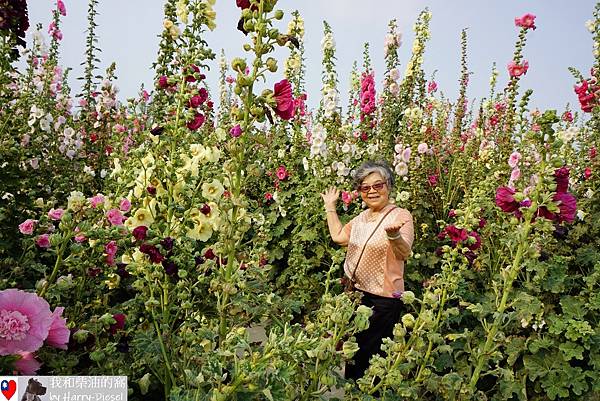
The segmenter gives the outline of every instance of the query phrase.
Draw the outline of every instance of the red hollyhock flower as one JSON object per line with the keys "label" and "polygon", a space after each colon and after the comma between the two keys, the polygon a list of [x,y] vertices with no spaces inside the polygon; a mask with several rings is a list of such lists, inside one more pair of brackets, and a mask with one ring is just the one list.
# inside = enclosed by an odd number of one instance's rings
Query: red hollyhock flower
{"label": "red hollyhock flower", "polygon": [[464,229],[460,229],[453,225],[450,225],[445,228],[446,233],[449,237],[453,243],[453,244],[457,244],[458,242],[465,241],[468,239],[468,234],[466,230]]}
{"label": "red hollyhock flower", "polygon": [[554,171],[556,172],[554,173],[556,185],[557,185],[556,189],[556,193],[566,193],[568,189],[569,179],[569,175],[570,171],[568,167],[564,166]]}
{"label": "red hollyhock flower", "polygon": [[565,221],[571,223],[574,221],[576,213],[577,207],[576,198],[572,194],[568,193],[557,193],[553,198],[554,201],[558,202],[559,212],[556,216],[556,220],[560,223],[560,222]]}
{"label": "red hollyhock flower", "polygon": [[584,177],[586,180],[590,178],[592,174],[592,171],[590,167],[586,167],[584,171]]}
{"label": "red hollyhock flower", "polygon": [[187,123],[187,126],[190,130],[194,131],[198,129],[202,126],[205,121],[205,117],[204,115],[200,113],[196,113],[194,120],[191,121]]}
{"label": "red hollyhock flower", "polygon": [[164,75],[163,75],[159,78],[158,83],[158,87],[161,89],[167,89],[169,86],[167,77]]}
{"label": "red hollyhock flower", "polygon": [[284,180],[288,178],[289,176],[289,174],[285,167],[285,166],[282,165],[277,169],[276,174],[279,180]]}
{"label": "red hollyhock flower", "polygon": [[115,335],[117,331],[123,330],[125,326],[126,316],[126,315],[121,313],[113,314],[113,318],[117,321],[109,327],[109,331],[111,335]]}
{"label": "red hollyhock flower", "polygon": [[250,0],[236,0],[236,6],[243,10],[244,9],[246,9],[250,7]]}
{"label": "red hollyhock flower", "polygon": [[274,85],[274,97],[276,101],[277,105],[274,111],[281,119],[288,120],[294,117],[294,102],[292,94],[292,89],[291,85],[287,79],[284,79]]}
{"label": "red hollyhock flower", "polygon": [[161,263],[164,259],[164,257],[160,252],[154,245],[146,244],[142,244],[140,247],[140,252],[141,252],[148,255],[149,256],[152,263]]}
{"label": "red hollyhock flower", "polygon": [[469,236],[475,238],[476,242],[470,245],[468,245],[468,248],[473,251],[474,251],[480,248],[481,244],[481,239],[480,235],[476,232],[475,231],[471,231],[469,234]]}
{"label": "red hollyhock flower", "polygon": [[498,188],[496,192],[495,202],[497,206],[501,208],[502,211],[508,213],[512,213],[518,210],[520,206],[519,202],[515,200],[514,196],[515,192],[514,190],[506,186]]}
{"label": "red hollyhock flower", "polygon": [[144,226],[137,226],[132,232],[132,234],[136,240],[141,241],[143,241],[146,237],[148,227]]}

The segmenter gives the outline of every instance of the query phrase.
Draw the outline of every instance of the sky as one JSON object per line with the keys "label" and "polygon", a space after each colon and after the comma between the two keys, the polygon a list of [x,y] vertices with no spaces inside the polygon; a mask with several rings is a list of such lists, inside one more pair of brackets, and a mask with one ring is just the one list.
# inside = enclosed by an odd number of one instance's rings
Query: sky
{"label": "sky", "polygon": [[[320,98],[322,58],[320,46],[324,20],[331,24],[336,44],[337,67],[342,106],[346,107],[350,73],[354,60],[361,66],[364,43],[370,43],[370,54],[379,91],[385,69],[383,45],[390,19],[397,19],[398,30],[403,36],[403,43],[399,51],[402,73],[410,56],[414,35],[412,28],[421,10],[428,7],[432,14],[430,25],[431,38],[425,51],[424,69],[428,78],[434,71],[438,86],[450,100],[458,96],[460,68],[460,37],[462,29],[467,28],[468,42],[468,65],[471,73],[467,95],[470,100],[488,96],[492,64],[496,61],[499,70],[498,85],[502,88],[508,80],[507,63],[511,60],[518,32],[513,19],[529,12],[536,15],[536,29],[528,34],[524,57],[529,63],[529,70],[520,83],[521,89],[532,89],[531,106],[543,110],[551,108],[562,110],[569,103],[576,108],[578,101],[572,89],[575,81],[568,69],[571,65],[587,75],[593,62],[593,39],[584,24],[592,17],[595,0],[370,0],[280,0],[276,6],[286,12],[278,27],[285,32],[293,10],[298,10],[305,22],[306,89],[309,107],[317,107]],[[98,45],[102,50],[100,67],[102,71],[115,61],[120,100],[136,96],[142,83],[152,89],[154,73],[151,66],[156,57],[163,18],[161,0],[99,0],[97,23]],[[62,67],[71,67],[70,84],[76,94],[81,84],[74,78],[82,76],[87,22],[87,0],[64,0],[68,15],[62,21],[63,39],[60,52]],[[217,0],[215,7],[217,15],[217,28],[205,36],[216,55],[224,48],[227,59],[246,55],[242,48],[247,38],[235,28],[240,14],[234,0]],[[30,24],[42,23],[46,32],[55,0],[30,0],[28,4]],[[218,98],[218,59],[206,75],[214,97]],[[273,77],[273,82],[283,78],[283,62]],[[275,54],[282,61],[286,54],[282,48]]]}

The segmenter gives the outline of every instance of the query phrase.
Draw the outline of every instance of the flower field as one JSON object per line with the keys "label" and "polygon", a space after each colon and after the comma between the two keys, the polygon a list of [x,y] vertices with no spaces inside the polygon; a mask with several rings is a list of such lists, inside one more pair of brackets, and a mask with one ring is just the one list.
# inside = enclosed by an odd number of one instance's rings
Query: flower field
{"label": "flower field", "polygon": [[[215,26],[214,0],[167,0],[164,5],[164,23],[154,67],[154,86],[125,101],[118,101],[114,65],[101,72],[95,31],[98,0],[89,0],[87,43],[81,93],[71,93],[68,66],[59,65],[65,2],[57,0],[50,27],[30,27],[25,0],[0,0],[0,319],[0,373],[32,375],[127,375],[130,399],[216,400],[520,400],[597,399],[600,392],[600,172],[600,5],[590,9],[594,62],[587,71],[571,70],[578,103],[562,110],[539,110],[529,106],[531,92],[519,84],[528,72],[526,36],[541,23],[531,13],[514,18],[514,54],[491,71],[489,95],[482,99],[468,99],[467,31],[462,31],[460,91],[457,99],[448,99],[423,68],[433,15],[425,9],[414,23],[415,42],[403,48],[394,19],[384,40],[386,71],[373,71],[368,46],[352,73],[348,105],[342,105],[336,69],[336,39],[330,24],[323,24],[321,93],[305,93],[304,21],[299,13],[279,10],[276,0],[235,0],[240,14],[237,28],[244,52],[227,59],[203,39]],[[343,191],[337,210],[345,223],[363,209],[351,178],[362,161],[386,159],[396,173],[395,202],[413,213],[416,239],[406,266],[406,292],[398,294],[406,309],[391,338],[383,343],[384,356],[374,356],[364,377],[355,382],[344,379],[341,368],[358,350],[354,335],[368,327],[371,311],[341,287],[345,251],[330,240],[320,193],[332,185]],[[219,88],[207,87],[207,75],[219,75]],[[272,55],[282,47],[288,55],[283,63]],[[307,95],[321,100],[313,111],[307,105]],[[399,52],[411,52],[408,63],[400,65]],[[207,69],[212,59],[219,59],[219,72]],[[32,43],[24,47],[27,30],[35,31]],[[264,338],[256,339],[256,329],[265,330]]]}

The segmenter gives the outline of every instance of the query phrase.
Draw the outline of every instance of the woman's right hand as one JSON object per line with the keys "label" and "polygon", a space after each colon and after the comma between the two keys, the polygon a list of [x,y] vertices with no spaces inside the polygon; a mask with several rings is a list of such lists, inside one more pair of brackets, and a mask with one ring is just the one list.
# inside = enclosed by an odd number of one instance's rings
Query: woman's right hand
{"label": "woman's right hand", "polygon": [[324,202],[324,204],[326,209],[335,209],[338,198],[339,198],[340,192],[337,188],[333,187],[331,187],[324,191],[326,192],[320,194]]}

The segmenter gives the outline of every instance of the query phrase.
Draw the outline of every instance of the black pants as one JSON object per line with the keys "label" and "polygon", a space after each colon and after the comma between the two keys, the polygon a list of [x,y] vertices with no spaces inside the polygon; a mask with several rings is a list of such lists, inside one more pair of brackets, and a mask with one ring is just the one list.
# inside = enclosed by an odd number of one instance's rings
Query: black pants
{"label": "black pants", "polygon": [[395,324],[399,322],[404,305],[400,299],[389,298],[363,292],[362,304],[373,309],[373,313],[369,319],[370,325],[366,330],[356,334],[356,338],[359,349],[350,362],[345,365],[345,378],[356,380],[364,375],[364,373],[368,367],[370,358],[375,354],[384,355],[380,348],[384,337],[393,337],[393,329]]}

